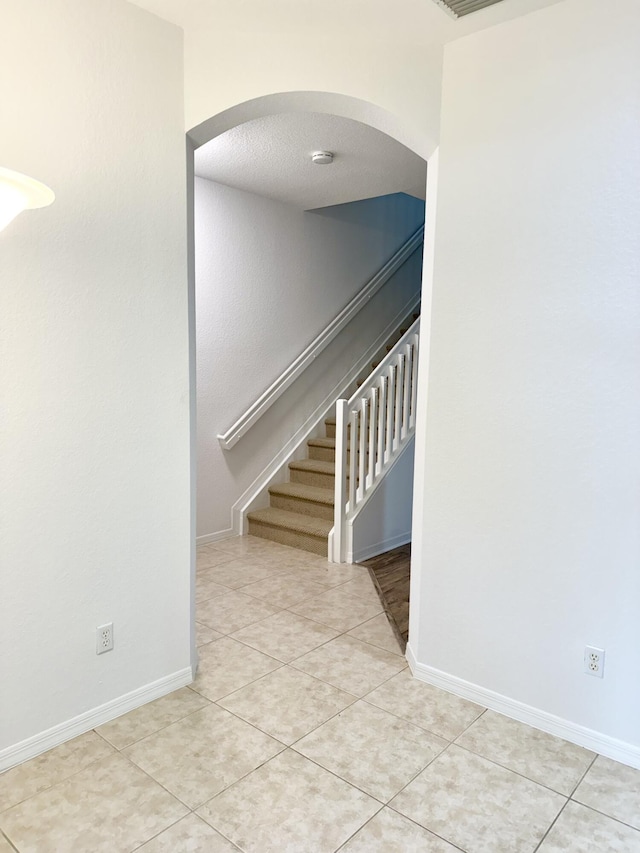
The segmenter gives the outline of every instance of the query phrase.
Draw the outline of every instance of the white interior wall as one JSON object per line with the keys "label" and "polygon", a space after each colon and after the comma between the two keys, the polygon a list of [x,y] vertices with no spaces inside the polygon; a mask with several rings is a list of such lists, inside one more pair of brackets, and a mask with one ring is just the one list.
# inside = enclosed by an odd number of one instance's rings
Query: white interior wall
{"label": "white interior wall", "polygon": [[411,541],[414,462],[414,440],[412,440],[392,468],[378,484],[370,499],[365,503],[353,522],[353,562],[360,562],[405,544]]}
{"label": "white interior wall", "polygon": [[[0,235],[0,282],[2,425],[0,448],[1,525],[0,538],[0,768],[77,732],[70,721],[85,729],[97,721],[94,712],[115,716],[114,701],[133,691],[137,703],[190,677],[189,599],[190,595],[188,361],[182,34],[177,28],[121,0],[3,0],[0,34],[0,102],[2,106],[2,165],[30,174],[52,186],[57,196],[53,207],[23,214]],[[95,654],[95,628],[108,621],[114,622],[115,650],[99,657]]]}
{"label": "white interior wall", "polygon": [[217,440],[324,328],[422,223],[424,203],[405,195],[395,195],[309,212],[197,177],[195,203],[198,432],[197,536],[210,536],[229,529],[231,507],[404,304],[420,287],[420,255],[418,251],[257,423],[231,450],[223,450]]}
{"label": "white interior wall", "polygon": [[[305,107],[366,121],[398,138],[422,156],[429,156],[438,141],[443,45],[450,40],[560,0],[508,0],[456,21],[430,0],[396,0],[391,6],[387,0],[326,0],[320,13],[314,3],[297,0],[275,0],[267,5],[261,0],[218,0],[214,3],[197,0],[134,0],[185,28],[185,92],[186,128],[191,129],[238,104],[279,93],[329,93],[325,104]],[[341,112],[345,96],[360,101]]]}
{"label": "white interior wall", "polygon": [[[222,38],[216,16],[203,14],[192,25],[185,28],[185,88],[187,127],[191,128],[228,108],[266,94],[295,91],[339,93],[373,104],[400,118],[408,133],[401,141],[426,158],[437,144],[443,48],[441,44],[423,44],[379,38],[359,38],[336,29],[332,34],[320,33],[313,29],[289,33],[226,31]],[[224,88],[210,85],[224,76]],[[337,102],[328,110],[340,114]],[[394,130],[387,127],[379,127],[384,131]]]}
{"label": "white interior wall", "polygon": [[[640,249],[640,64],[640,8],[635,0],[568,0],[558,5],[454,43],[447,48],[445,60],[428,395],[418,396],[423,428],[417,450],[416,490],[421,546],[414,558],[415,591],[422,588],[409,642],[423,678],[446,676],[454,690],[476,685],[488,703],[505,696],[514,715],[538,709],[535,723],[548,728],[557,717],[570,723],[565,735],[585,742],[595,731],[602,751],[640,765],[640,682],[638,675],[640,576],[640,441],[640,291],[637,284]],[[603,680],[583,674],[583,651],[587,643],[607,650]]]}

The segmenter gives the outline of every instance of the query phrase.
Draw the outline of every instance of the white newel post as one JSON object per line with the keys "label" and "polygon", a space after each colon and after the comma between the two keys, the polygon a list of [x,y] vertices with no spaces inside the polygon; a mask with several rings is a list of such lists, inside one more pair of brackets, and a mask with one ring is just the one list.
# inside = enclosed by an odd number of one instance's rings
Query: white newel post
{"label": "white newel post", "polygon": [[346,400],[342,399],[336,402],[336,436],[335,459],[335,486],[334,509],[333,553],[331,557],[333,562],[342,562],[345,557],[345,546],[344,548],[347,483],[347,439],[348,405]]}

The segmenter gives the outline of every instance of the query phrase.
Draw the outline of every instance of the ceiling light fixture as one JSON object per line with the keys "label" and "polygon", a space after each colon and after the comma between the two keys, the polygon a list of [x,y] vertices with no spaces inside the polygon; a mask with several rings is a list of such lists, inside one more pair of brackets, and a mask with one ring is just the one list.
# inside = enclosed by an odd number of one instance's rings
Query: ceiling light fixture
{"label": "ceiling light fixture", "polygon": [[4,228],[18,215],[24,210],[40,208],[50,205],[55,200],[55,194],[49,187],[34,179],[12,170],[0,167],[0,231]]}
{"label": "ceiling light fixture", "polygon": [[334,153],[327,151],[315,151],[311,156],[312,162],[316,164],[325,165],[332,164],[334,157]]}

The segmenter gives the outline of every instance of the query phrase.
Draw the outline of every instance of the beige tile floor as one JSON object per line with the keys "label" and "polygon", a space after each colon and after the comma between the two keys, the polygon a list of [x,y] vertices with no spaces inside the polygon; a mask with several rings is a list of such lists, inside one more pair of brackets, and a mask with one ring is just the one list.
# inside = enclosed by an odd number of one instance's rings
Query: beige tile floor
{"label": "beige tile floor", "polygon": [[96,851],[166,853],[461,853],[640,853],[640,773],[412,679],[364,568],[332,565],[315,556],[250,537],[228,540],[198,549],[197,613],[200,667],[196,682],[0,775],[0,853],[92,853]]}

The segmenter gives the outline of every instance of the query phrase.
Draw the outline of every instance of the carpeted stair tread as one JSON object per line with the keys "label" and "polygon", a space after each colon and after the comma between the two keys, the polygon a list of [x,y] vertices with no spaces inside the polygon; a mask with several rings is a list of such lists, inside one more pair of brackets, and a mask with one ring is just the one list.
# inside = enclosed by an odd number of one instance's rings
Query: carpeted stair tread
{"label": "carpeted stair tread", "polygon": [[265,509],[252,511],[248,515],[249,520],[261,524],[297,532],[327,540],[328,535],[333,526],[333,521],[317,518],[270,507]]}
{"label": "carpeted stair tread", "polygon": [[[336,425],[336,420],[335,416],[331,417],[326,418],[324,422],[326,426],[333,427],[337,426]],[[335,438],[329,438],[325,440],[328,440],[335,441]]]}
{"label": "carpeted stair tread", "polygon": [[[326,427],[335,429],[336,425],[336,420],[335,416],[327,418],[324,422]],[[335,437],[329,437],[325,440],[335,441]],[[362,384],[363,379],[358,381]],[[350,424],[348,424],[348,429],[350,429]]]}
{"label": "carpeted stair tread", "polygon": [[321,460],[311,459],[304,459],[300,460],[295,460],[289,463],[289,468],[292,470],[298,470],[335,476],[335,463]]}
{"label": "carpeted stair tread", "polygon": [[326,448],[335,449],[336,442],[336,438],[314,438],[307,441],[308,446],[321,447]]}
{"label": "carpeted stair tread", "polygon": [[301,500],[306,500],[315,503],[320,503],[333,506],[334,502],[334,491],[332,490],[293,482],[289,482],[271,486],[268,492],[272,495],[279,495],[297,498]]}
{"label": "carpeted stair tread", "polygon": [[[248,513],[249,532],[253,535],[326,557],[327,553],[327,538],[333,526],[335,469],[336,423],[335,415],[330,415],[324,420],[326,437],[308,439],[307,444],[308,459],[290,461],[289,466],[291,482],[269,486],[271,507]],[[390,341],[397,340],[407,329],[401,329]],[[347,423],[347,431],[351,432],[351,425]],[[356,433],[361,434],[359,425]]]}

